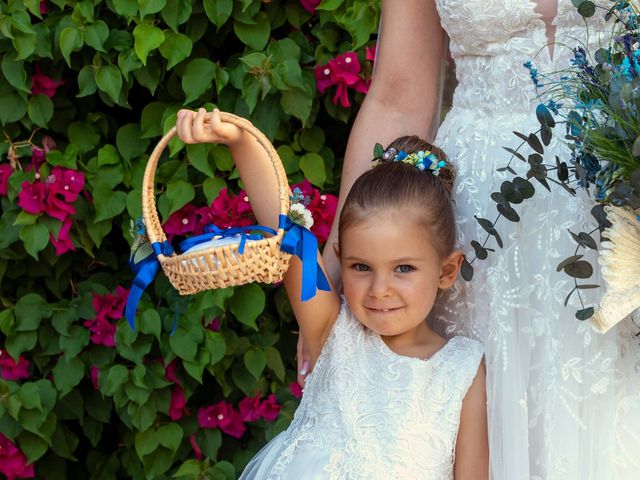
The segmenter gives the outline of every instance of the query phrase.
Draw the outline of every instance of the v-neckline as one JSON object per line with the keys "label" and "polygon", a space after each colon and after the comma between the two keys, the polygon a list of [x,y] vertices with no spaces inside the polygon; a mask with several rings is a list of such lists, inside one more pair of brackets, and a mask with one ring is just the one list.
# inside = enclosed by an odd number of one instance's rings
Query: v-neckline
{"label": "v-neckline", "polygon": [[532,13],[535,17],[535,20],[539,22],[544,26],[546,43],[543,49],[547,52],[547,57],[550,62],[554,62],[555,50],[554,46],[557,36],[557,24],[556,26],[559,10],[559,5],[562,0],[555,0],[555,13],[549,22],[545,21],[544,14],[538,9],[545,0],[522,0],[530,5]]}

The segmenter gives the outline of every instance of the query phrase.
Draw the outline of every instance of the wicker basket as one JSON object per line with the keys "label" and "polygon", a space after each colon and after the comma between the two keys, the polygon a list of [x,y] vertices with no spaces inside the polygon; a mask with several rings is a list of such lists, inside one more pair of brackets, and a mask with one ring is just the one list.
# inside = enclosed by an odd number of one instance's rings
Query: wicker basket
{"label": "wicker basket", "polygon": [[[204,290],[236,286],[253,282],[270,283],[280,282],[288,267],[290,255],[281,251],[280,247],[284,232],[281,227],[274,236],[259,240],[247,241],[242,255],[238,251],[238,244],[216,246],[191,253],[166,255],[160,254],[157,258],[166,276],[181,295],[193,294]],[[152,244],[156,242],[164,243],[167,239],[161,224],[155,203],[155,174],[159,159],[166,146],[176,132],[175,126],[157,144],[148,161],[143,179],[142,194],[142,213],[148,238]],[[275,149],[269,140],[247,120],[229,113],[221,112],[220,116],[222,121],[234,124],[251,134],[266,151],[278,181],[280,214],[288,214],[290,191],[285,170]],[[209,121],[211,113],[205,119]]]}

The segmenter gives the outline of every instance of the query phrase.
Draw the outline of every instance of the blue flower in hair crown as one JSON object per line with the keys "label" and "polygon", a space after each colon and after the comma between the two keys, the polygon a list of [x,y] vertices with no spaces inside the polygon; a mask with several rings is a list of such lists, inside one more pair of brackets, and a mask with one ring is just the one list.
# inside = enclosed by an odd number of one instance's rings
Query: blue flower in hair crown
{"label": "blue flower in hair crown", "polygon": [[446,161],[438,158],[435,154],[428,150],[422,150],[415,152],[409,154],[402,150],[397,150],[393,148],[384,149],[381,144],[376,144],[374,148],[374,161],[383,162],[400,162],[407,163],[414,166],[420,170],[426,171],[430,171],[433,175],[438,176],[441,168],[446,167]]}

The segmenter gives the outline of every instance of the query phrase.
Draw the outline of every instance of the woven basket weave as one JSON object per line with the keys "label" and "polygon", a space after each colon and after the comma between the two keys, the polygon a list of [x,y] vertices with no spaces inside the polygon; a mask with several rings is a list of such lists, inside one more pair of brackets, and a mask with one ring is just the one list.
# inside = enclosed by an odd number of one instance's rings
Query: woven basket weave
{"label": "woven basket weave", "polygon": [[[225,245],[203,249],[193,253],[165,255],[158,255],[158,260],[166,276],[182,296],[206,290],[236,286],[254,282],[271,283],[281,281],[288,267],[290,255],[281,251],[280,246],[285,231],[280,227],[275,236],[259,240],[247,241],[242,255],[238,251],[239,244]],[[152,244],[156,242],[164,243],[167,239],[158,215],[155,199],[155,174],[159,159],[167,145],[176,132],[175,126],[158,142],[147,163],[142,186],[142,213],[148,238]],[[254,136],[260,145],[265,149],[277,178],[280,210],[280,214],[286,215],[289,211],[290,191],[284,167],[275,149],[269,140],[247,120],[229,113],[220,112],[221,121],[234,124]],[[211,114],[207,114],[205,121],[210,121]]]}

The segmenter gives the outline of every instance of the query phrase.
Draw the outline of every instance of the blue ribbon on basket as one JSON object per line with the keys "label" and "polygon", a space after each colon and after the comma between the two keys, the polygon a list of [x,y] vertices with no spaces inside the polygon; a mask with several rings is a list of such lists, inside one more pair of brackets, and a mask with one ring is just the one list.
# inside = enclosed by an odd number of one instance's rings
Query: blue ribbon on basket
{"label": "blue ribbon on basket", "polygon": [[135,316],[138,304],[146,288],[155,278],[160,268],[160,264],[157,258],[161,254],[167,256],[171,255],[175,252],[169,242],[165,240],[164,242],[155,242],[151,245],[154,251],[155,255],[150,255],[141,261],[137,263],[130,261],[130,265],[135,275],[126,306],[125,311],[125,316],[131,328],[135,331]]}
{"label": "blue ribbon on basket", "polygon": [[206,226],[204,234],[188,238],[180,243],[180,249],[184,252],[197,245],[211,240],[216,237],[226,238],[240,235],[240,243],[238,249],[238,254],[243,254],[246,243],[246,240],[260,240],[265,237],[259,233],[256,234],[248,233],[252,231],[260,231],[276,235],[277,232],[271,228],[258,225],[239,227],[234,227],[223,229],[211,224]]}
{"label": "blue ribbon on basket", "polygon": [[301,300],[306,301],[314,297],[317,290],[331,291],[330,285],[324,273],[317,260],[318,250],[318,244],[315,235],[309,230],[295,223],[287,216],[281,214],[279,217],[279,227],[286,231],[281,244],[281,250],[287,253],[298,256],[302,263],[302,277]]}

